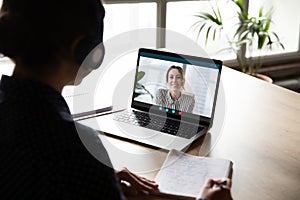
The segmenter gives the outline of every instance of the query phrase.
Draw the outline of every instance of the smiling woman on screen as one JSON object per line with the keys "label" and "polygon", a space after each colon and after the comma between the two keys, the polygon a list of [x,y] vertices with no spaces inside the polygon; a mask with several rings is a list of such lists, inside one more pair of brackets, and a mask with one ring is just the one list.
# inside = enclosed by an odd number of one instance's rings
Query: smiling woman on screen
{"label": "smiling woman on screen", "polygon": [[183,93],[185,82],[185,77],[183,69],[181,67],[172,65],[167,71],[166,76],[166,81],[169,89],[159,89],[156,95],[156,104],[161,106],[164,107],[177,110],[191,113],[192,112],[194,108],[195,102],[194,96]]}

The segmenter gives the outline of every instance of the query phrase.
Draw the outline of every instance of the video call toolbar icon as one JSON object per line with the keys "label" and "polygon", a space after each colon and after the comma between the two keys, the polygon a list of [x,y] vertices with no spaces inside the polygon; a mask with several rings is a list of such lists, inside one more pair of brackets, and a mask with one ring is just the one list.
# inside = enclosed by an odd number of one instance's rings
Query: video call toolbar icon
{"label": "video call toolbar icon", "polygon": [[171,112],[173,114],[183,115],[182,114],[182,112],[181,111],[177,111],[174,109],[164,108],[161,106],[160,106],[157,108],[161,111],[163,111],[163,109],[166,113]]}

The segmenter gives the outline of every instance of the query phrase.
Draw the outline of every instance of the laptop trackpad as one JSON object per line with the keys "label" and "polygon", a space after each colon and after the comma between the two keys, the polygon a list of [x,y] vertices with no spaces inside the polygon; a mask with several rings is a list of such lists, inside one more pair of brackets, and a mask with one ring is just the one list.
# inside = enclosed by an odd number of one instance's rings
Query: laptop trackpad
{"label": "laptop trackpad", "polygon": [[155,137],[159,137],[162,133],[149,129],[146,128],[148,127],[143,128],[126,123],[122,122],[121,122],[114,120],[114,122],[119,129],[125,134],[128,136],[138,140],[145,140],[150,139]]}

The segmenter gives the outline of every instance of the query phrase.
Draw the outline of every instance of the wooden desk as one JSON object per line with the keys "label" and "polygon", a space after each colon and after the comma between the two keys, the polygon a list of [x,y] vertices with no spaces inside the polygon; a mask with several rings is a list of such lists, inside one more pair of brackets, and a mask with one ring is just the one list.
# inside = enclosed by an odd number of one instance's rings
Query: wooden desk
{"label": "wooden desk", "polygon": [[[225,95],[225,113],[224,119],[221,129],[213,129],[219,124],[215,123],[210,133],[204,138],[199,139],[189,148],[188,152],[195,155],[207,154],[210,150],[209,156],[224,158],[232,160],[234,164],[232,182],[233,180],[232,193],[234,199],[249,200],[257,199],[270,200],[280,200],[284,199],[295,200],[300,198],[300,94],[288,90],[262,81],[225,67],[222,73],[222,89]],[[122,156],[119,151],[112,151],[108,150],[114,165],[118,168],[126,166],[131,170],[139,174],[150,178],[154,178],[167,153],[161,151],[122,141],[106,137],[104,139],[106,144],[111,143],[121,149],[127,149],[128,155]],[[216,115],[216,121],[221,116],[224,109],[219,106],[222,105],[220,97],[217,102]],[[144,197],[133,198],[134,199],[161,199],[153,196]],[[205,147],[201,147],[202,141],[208,141]],[[215,131],[220,131],[220,135]]]}

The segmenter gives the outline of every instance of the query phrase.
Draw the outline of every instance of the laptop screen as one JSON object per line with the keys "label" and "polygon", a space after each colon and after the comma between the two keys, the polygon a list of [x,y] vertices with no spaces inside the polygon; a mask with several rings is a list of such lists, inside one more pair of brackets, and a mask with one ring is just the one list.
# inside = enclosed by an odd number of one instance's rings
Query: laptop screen
{"label": "laptop screen", "polygon": [[194,118],[201,117],[204,119],[210,120],[213,115],[222,64],[222,61],[173,53],[147,49],[140,49],[138,57],[135,84],[132,100],[132,107],[150,112],[160,113],[175,118],[180,118],[183,116]]}

